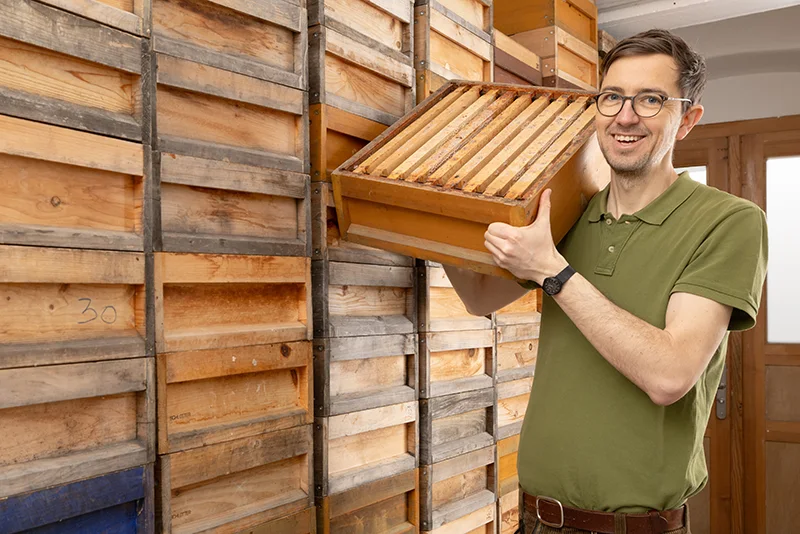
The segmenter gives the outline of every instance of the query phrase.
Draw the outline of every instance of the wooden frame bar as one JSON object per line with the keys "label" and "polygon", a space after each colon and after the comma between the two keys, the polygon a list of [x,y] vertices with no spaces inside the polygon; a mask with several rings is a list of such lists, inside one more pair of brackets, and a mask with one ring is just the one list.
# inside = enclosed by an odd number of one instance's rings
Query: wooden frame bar
{"label": "wooden frame bar", "polygon": [[0,370],[0,379],[4,385],[0,395],[0,421],[4,428],[13,428],[14,432],[5,438],[0,449],[0,498],[27,493],[153,462],[155,457],[155,365],[151,358],[132,359]]}

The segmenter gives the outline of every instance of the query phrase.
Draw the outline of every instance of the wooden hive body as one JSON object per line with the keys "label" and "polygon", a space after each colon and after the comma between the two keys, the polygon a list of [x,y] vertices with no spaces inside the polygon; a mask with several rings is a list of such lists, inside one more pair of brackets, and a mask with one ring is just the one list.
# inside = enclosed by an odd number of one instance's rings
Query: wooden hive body
{"label": "wooden hive body", "polygon": [[595,112],[590,93],[521,86],[457,81],[446,85],[334,172],[333,185],[341,235],[349,241],[508,278],[513,275],[495,265],[484,245],[484,233],[491,222],[502,222],[516,226],[528,225],[536,218],[540,194],[548,188],[553,190],[551,223],[554,239],[559,242],[582,213],[591,197],[606,185],[610,178],[610,171],[593,137]]}

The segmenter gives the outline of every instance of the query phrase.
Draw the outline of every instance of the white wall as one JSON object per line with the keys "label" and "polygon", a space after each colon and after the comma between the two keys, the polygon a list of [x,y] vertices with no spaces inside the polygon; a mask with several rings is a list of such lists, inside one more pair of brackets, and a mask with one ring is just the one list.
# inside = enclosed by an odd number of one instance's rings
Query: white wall
{"label": "white wall", "polygon": [[791,115],[800,115],[800,72],[792,73],[777,73],[755,74],[710,80],[703,97],[705,113],[701,123],[713,123]]}

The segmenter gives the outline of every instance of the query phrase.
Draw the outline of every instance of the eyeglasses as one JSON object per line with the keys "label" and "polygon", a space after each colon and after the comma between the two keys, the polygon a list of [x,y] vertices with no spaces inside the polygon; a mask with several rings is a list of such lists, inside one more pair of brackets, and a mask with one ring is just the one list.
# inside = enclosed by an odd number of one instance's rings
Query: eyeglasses
{"label": "eyeglasses", "polygon": [[652,118],[660,112],[667,101],[678,101],[692,103],[691,99],[670,97],[665,96],[658,93],[646,92],[641,92],[634,96],[625,96],[613,91],[599,93],[595,100],[597,108],[600,114],[607,117],[615,117],[623,108],[625,101],[631,100],[634,113],[642,118]]}

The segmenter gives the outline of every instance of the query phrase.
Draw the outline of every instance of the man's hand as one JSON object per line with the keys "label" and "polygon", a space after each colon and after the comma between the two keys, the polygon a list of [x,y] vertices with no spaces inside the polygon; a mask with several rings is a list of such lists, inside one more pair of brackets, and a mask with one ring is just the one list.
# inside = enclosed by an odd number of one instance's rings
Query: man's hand
{"label": "man's hand", "polygon": [[509,271],[518,278],[524,280],[531,280],[541,285],[544,278],[558,274],[568,263],[558,252],[553,241],[550,222],[551,190],[547,189],[541,194],[538,215],[534,222],[526,227],[516,227],[503,223],[492,223],[485,234],[485,246],[492,253],[495,264]]}

